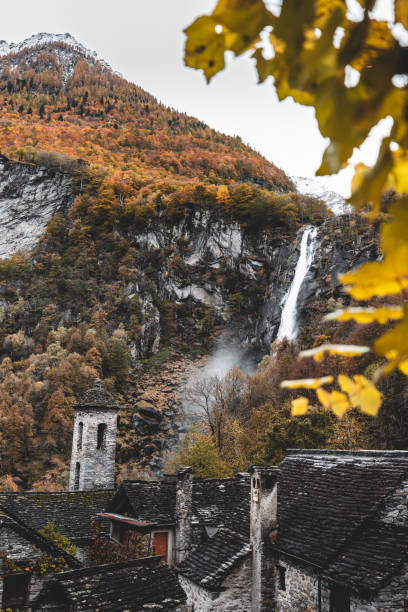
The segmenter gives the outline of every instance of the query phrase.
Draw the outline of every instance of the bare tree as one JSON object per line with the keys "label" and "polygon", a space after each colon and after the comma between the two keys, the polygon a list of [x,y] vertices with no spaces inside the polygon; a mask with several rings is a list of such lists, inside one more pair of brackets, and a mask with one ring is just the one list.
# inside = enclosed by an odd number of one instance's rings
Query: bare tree
{"label": "bare tree", "polygon": [[185,395],[185,401],[189,402],[197,411],[201,412],[204,422],[208,426],[215,441],[219,449],[222,450],[223,440],[223,433],[226,422],[230,415],[239,416],[242,411],[241,400],[246,388],[246,376],[237,368],[233,368],[224,379],[216,376],[204,377],[196,379],[192,384],[187,387]]}

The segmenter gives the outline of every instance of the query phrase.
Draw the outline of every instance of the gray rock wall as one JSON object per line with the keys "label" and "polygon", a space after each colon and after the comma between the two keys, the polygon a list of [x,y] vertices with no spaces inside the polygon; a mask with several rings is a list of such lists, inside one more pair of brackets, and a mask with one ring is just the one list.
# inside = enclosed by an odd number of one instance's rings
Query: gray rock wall
{"label": "gray rock wall", "polygon": [[[141,278],[137,283],[130,283],[129,295],[138,295],[146,305],[146,334],[135,350],[135,354],[145,354],[147,350],[157,347],[160,327],[156,312],[148,305],[155,296],[160,300],[181,304],[195,304],[211,308],[216,314],[218,322],[236,330],[236,338],[242,346],[264,353],[275,338],[280,324],[283,301],[292,282],[298,258],[303,227],[295,237],[273,228],[265,229],[252,233],[238,223],[219,218],[212,210],[192,211],[179,221],[169,224],[164,217],[152,220],[147,231],[126,235],[144,255],[144,266],[140,266]],[[354,217],[346,215],[329,219],[318,228],[317,245],[312,265],[301,288],[298,305],[299,326],[312,323],[320,313],[315,304],[320,301],[323,312],[327,312],[327,303],[330,297],[336,298],[343,297],[337,275],[378,255],[374,232]],[[238,292],[244,295],[246,316],[241,318],[231,309],[230,297]],[[146,283],[144,272],[150,259],[153,263],[156,271],[154,283]]]}
{"label": "gray rock wall", "polygon": [[20,249],[27,250],[34,247],[42,234],[49,219],[58,211],[68,210],[74,199],[71,177],[34,165],[13,162],[0,155],[0,257],[5,258],[10,256]]}
{"label": "gray rock wall", "polygon": [[[196,335],[200,325],[199,315],[195,316],[195,306],[211,308],[219,325],[234,329],[234,336],[241,347],[262,355],[267,351],[279,328],[283,300],[291,284],[298,258],[302,228],[295,237],[281,228],[263,228],[256,232],[250,232],[235,221],[220,217],[219,212],[203,209],[189,211],[181,220],[169,221],[164,215],[151,220],[145,230],[128,230],[124,235],[140,252],[139,279],[128,284],[127,291],[128,298],[139,298],[142,317],[140,336],[130,347],[134,360],[153,354],[159,349],[162,337],[166,335],[158,305],[166,302],[191,308],[192,315],[181,315],[176,333],[201,346]],[[38,166],[14,162],[0,155],[0,257],[8,257],[20,249],[31,249],[36,245],[50,217],[58,211],[68,210],[76,197],[70,176]],[[374,237],[352,217],[345,216],[328,219],[318,229],[318,244],[313,263],[301,289],[298,307],[300,325],[308,324],[319,316],[318,300],[327,305],[328,298],[341,296],[337,274],[377,256]],[[245,303],[244,313],[234,312],[230,299],[241,292]]]}

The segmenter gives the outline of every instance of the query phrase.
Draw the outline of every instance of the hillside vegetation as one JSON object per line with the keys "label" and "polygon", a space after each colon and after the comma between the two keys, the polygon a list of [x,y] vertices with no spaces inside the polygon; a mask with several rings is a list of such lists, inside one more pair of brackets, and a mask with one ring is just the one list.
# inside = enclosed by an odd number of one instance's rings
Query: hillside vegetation
{"label": "hillside vegetation", "polygon": [[[172,256],[168,251],[138,252],[130,236],[155,223],[172,224],[197,210],[208,209],[213,217],[238,220],[250,233],[267,226],[292,236],[303,222],[320,222],[328,215],[324,203],[298,194],[285,174],[236,138],[220,134],[198,120],[163,106],[152,96],[62,42],[28,48],[0,59],[0,153],[20,163],[37,164],[71,175],[75,202],[69,213],[58,213],[50,220],[43,238],[32,254],[20,253],[0,262],[0,289],[3,300],[0,321],[0,412],[3,424],[0,442],[2,479],[6,488],[13,482],[22,487],[66,486],[66,467],[71,445],[72,405],[77,394],[89,386],[97,374],[112,388],[126,388],[127,375],[132,362],[131,348],[146,332],[146,312],[137,294],[129,298],[129,286],[136,283],[140,292],[150,295],[162,318],[162,347],[175,341],[178,350],[188,350],[194,333],[206,344],[217,320],[210,307],[199,306],[193,311],[158,298],[155,289],[158,263]],[[181,341],[176,315],[187,329]],[[182,265],[173,257],[172,266]]]}

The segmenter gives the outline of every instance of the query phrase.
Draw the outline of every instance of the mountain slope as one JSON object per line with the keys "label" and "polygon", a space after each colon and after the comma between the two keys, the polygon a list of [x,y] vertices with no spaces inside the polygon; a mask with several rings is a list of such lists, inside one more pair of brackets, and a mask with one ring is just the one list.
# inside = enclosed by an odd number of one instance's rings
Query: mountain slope
{"label": "mountain slope", "polygon": [[[193,357],[211,350],[221,332],[227,328],[245,348],[261,357],[276,334],[282,299],[291,281],[298,254],[299,230],[304,222],[322,226],[322,234],[335,220],[321,201],[297,193],[289,177],[237,139],[218,133],[199,121],[159,104],[151,95],[118,76],[75,41],[40,35],[0,58],[0,151],[4,156],[0,170],[0,209],[9,213],[2,230],[7,233],[2,242],[4,255],[30,246],[32,252],[19,252],[0,262],[0,413],[4,426],[0,446],[3,474],[10,474],[21,486],[44,486],[44,472],[63,485],[71,442],[73,396],[86,389],[97,374],[110,386],[122,392],[126,404],[119,432],[118,461],[129,466],[128,475],[148,458],[159,453],[177,406],[169,406],[140,446],[138,425],[129,432],[129,424],[143,421],[134,404],[133,385],[128,379],[129,366],[157,367],[173,355]],[[339,291],[335,282],[328,284],[315,266],[310,275],[311,286],[304,293],[304,305],[312,294],[324,298]],[[337,257],[344,265],[356,260],[356,253],[342,244],[324,251],[324,267]],[[30,242],[19,219],[30,208],[28,219],[35,239]],[[40,241],[35,240],[48,222]]]}

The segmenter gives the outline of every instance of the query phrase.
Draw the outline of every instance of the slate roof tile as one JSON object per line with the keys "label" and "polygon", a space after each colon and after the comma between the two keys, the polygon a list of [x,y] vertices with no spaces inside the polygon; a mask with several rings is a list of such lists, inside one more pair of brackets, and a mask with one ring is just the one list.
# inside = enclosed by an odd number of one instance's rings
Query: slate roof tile
{"label": "slate roof tile", "polygon": [[130,509],[133,517],[138,520],[145,521],[150,524],[156,524],[165,525],[174,524],[175,520],[176,486],[176,482],[158,481],[153,481],[125,480],[116,494],[105,507],[107,512],[115,512],[119,505],[126,499],[130,504]]}
{"label": "slate roof tile", "polygon": [[46,526],[49,522],[54,522],[56,531],[66,536],[73,542],[77,542],[91,538],[91,519],[103,510],[109,500],[115,492],[111,490],[91,491],[58,492],[48,493],[43,492],[27,493],[0,493],[0,507],[12,516],[20,519],[34,529],[39,529]]}
{"label": "slate roof tile", "polygon": [[345,549],[328,567],[325,571],[325,575],[347,584],[359,591],[375,592],[388,582],[394,574],[398,573],[402,563],[408,557],[408,528],[395,525],[389,525],[377,520],[370,520],[364,527],[348,544]]}
{"label": "slate roof tile", "polygon": [[39,534],[39,533],[27,525],[22,520],[12,518],[9,516],[0,514],[0,538],[2,529],[10,529],[17,533],[28,541],[32,543],[46,554],[55,558],[58,557],[64,557],[67,565],[71,568],[77,568],[81,567],[81,563],[71,555],[67,553],[52,542]]}
{"label": "slate roof tile", "polygon": [[[223,479],[193,479],[193,524],[204,526],[227,526],[239,532],[249,533],[250,495],[250,478],[225,478]],[[130,505],[129,511],[135,519],[153,524],[167,525],[175,523],[176,495],[176,481],[132,481],[128,480],[123,482],[116,495],[106,506],[106,512],[121,512],[126,499]]]}
{"label": "slate roof tile", "polygon": [[74,407],[77,408],[84,408],[88,409],[92,408],[99,409],[106,409],[119,410],[115,399],[102,385],[100,380],[96,379],[92,388],[86,391],[80,395],[77,402]]}
{"label": "slate roof tile", "polygon": [[408,476],[408,453],[388,451],[381,452],[371,451],[350,452],[332,451],[291,451],[281,464],[278,485],[278,533],[274,546],[281,551],[312,563],[322,568],[322,573],[361,591],[375,591],[388,581],[398,570],[407,555],[408,547],[408,527],[385,523],[380,520],[381,510],[391,495]]}
{"label": "slate roof tile", "polygon": [[241,534],[226,528],[221,528],[215,535],[206,542],[197,547],[178,567],[178,572],[197,584],[210,591],[218,591],[223,581],[226,577],[240,562],[244,558],[249,555],[251,550],[248,538]]}
{"label": "slate roof tile", "polygon": [[205,526],[225,526],[239,533],[249,535],[250,497],[250,481],[249,477],[244,477],[240,478],[208,479],[195,479],[193,486],[193,523]]}
{"label": "slate roof tile", "polygon": [[49,582],[34,602],[33,609],[41,608],[42,603],[48,603],[51,597],[56,594],[73,604],[78,612],[118,612],[122,611],[137,612],[151,608],[157,610],[169,611],[185,602],[186,596],[179,584],[177,575],[175,571],[160,563],[160,557],[151,557],[119,563],[86,568],[56,575],[53,581]]}

